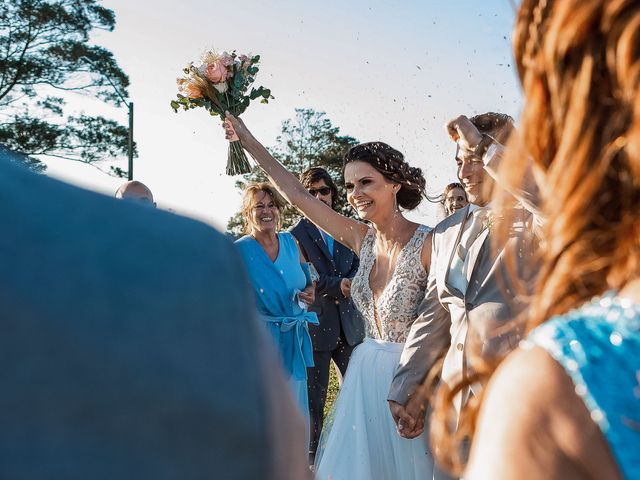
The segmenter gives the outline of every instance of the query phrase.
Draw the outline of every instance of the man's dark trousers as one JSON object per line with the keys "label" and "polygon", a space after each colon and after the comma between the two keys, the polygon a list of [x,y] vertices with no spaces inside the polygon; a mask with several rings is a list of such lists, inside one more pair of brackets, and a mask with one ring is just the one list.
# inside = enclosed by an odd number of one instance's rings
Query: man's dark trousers
{"label": "man's dark trousers", "polygon": [[323,413],[329,381],[330,361],[332,358],[344,376],[353,348],[364,339],[364,326],[362,318],[350,298],[344,297],[340,285],[343,278],[353,278],[357,271],[359,264],[358,257],[348,248],[336,241],[333,242],[333,251],[329,252],[327,245],[318,228],[306,219],[302,219],[290,230],[298,241],[306,257],[317,268],[320,278],[316,287],[316,301],[310,309],[318,314],[320,322],[318,326],[309,326],[313,344],[315,366],[308,370],[308,388],[311,423],[311,438],[309,450],[312,458],[315,454],[323,423]]}

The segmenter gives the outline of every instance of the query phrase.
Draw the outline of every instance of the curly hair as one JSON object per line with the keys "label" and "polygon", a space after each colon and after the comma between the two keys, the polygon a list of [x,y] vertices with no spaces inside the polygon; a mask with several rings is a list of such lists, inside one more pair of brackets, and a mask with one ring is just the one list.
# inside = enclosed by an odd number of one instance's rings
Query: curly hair
{"label": "curly hair", "polygon": [[396,197],[399,206],[407,210],[411,210],[417,207],[425,195],[426,182],[420,168],[412,167],[406,162],[402,153],[383,142],[369,142],[354,146],[344,155],[343,168],[351,161],[361,161],[367,163],[383,175],[387,179],[401,185]]}
{"label": "curly hair", "polygon": [[[514,47],[518,73],[526,100],[518,131],[511,138],[500,172],[507,187],[522,188],[525,168],[532,168],[535,175],[544,180],[541,209],[546,220],[537,258],[540,268],[525,320],[527,333],[553,316],[563,314],[610,289],[619,289],[640,272],[640,19],[640,3],[636,0],[522,0],[514,31]],[[461,387],[476,382],[484,386],[499,364],[474,360],[474,372],[458,386],[438,392],[432,442],[440,447],[437,452],[438,460],[452,471],[460,472],[465,464],[460,454],[463,441],[473,437],[477,413],[482,403],[482,394],[467,404],[461,412],[458,431],[453,432],[447,423],[451,418],[450,400]],[[509,219],[496,227],[496,234],[504,237]],[[499,195],[496,202],[505,207],[509,199]],[[511,271],[517,259],[510,258]],[[522,160],[531,158],[532,166]]]}

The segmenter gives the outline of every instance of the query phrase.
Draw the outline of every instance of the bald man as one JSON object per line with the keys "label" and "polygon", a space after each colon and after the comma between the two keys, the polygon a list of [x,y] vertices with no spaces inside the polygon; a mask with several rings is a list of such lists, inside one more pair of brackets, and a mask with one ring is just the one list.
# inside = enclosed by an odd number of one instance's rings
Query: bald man
{"label": "bald man", "polygon": [[149,188],[141,182],[133,180],[126,182],[119,187],[114,196],[119,199],[126,199],[156,206],[156,203],[154,202],[153,195]]}

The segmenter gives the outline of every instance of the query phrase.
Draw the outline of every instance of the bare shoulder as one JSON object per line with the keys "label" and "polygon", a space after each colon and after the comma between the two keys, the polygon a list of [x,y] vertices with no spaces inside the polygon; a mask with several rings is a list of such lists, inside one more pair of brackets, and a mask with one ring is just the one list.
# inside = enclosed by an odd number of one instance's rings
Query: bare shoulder
{"label": "bare shoulder", "polygon": [[593,478],[619,478],[619,474],[604,437],[595,423],[591,420],[589,412],[575,390],[574,384],[562,367],[543,349],[537,347],[530,349],[518,349],[508,356],[497,370],[488,385],[478,421],[466,478],[471,479],[543,478],[554,479],[584,478],[585,471],[590,472]]}
{"label": "bare shoulder", "polygon": [[[328,231],[336,240],[350,249],[359,256],[364,240],[366,236],[372,228],[372,227],[362,222],[349,218],[345,217],[350,224],[344,226],[344,230],[341,234],[335,235],[330,231]],[[343,235],[346,231],[349,235]]]}
{"label": "bare shoulder", "polygon": [[508,356],[496,371],[487,389],[486,403],[495,403],[503,401],[505,395],[523,401],[533,396],[541,401],[554,400],[558,395],[558,390],[572,382],[562,368],[546,351],[541,348],[536,347],[529,349],[518,349]]}

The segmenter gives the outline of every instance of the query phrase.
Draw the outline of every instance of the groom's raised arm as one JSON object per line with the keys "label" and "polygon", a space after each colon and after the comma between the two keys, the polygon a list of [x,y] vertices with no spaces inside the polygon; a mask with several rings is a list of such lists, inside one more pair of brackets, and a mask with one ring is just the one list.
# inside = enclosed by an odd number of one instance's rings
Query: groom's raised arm
{"label": "groom's raised arm", "polygon": [[449,313],[440,303],[437,288],[436,275],[437,237],[438,233],[434,232],[433,244],[427,286],[424,298],[419,307],[419,315],[412,325],[403,349],[399,365],[390,388],[388,399],[402,405],[406,405],[410,397],[424,380],[432,367],[437,361],[448,349],[451,343],[450,330],[451,321]]}
{"label": "groom's raised arm", "polygon": [[514,187],[510,187],[506,181],[500,176],[500,167],[506,151],[504,146],[496,142],[492,144],[482,158],[485,170],[489,176],[491,176],[495,182],[511,194],[532,216],[533,224],[535,229],[539,230],[545,222],[541,208],[540,187],[533,172],[533,160],[530,158],[524,159],[528,165],[522,176],[520,184]]}

